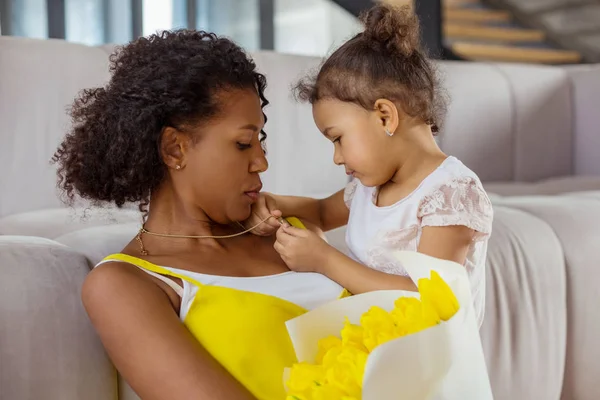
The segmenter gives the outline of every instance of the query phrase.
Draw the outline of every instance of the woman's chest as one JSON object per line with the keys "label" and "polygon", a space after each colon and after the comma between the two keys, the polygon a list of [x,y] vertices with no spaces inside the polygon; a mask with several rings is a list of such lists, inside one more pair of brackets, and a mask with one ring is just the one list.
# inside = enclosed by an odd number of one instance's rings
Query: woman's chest
{"label": "woman's chest", "polygon": [[189,271],[195,273],[219,276],[247,278],[273,275],[288,272],[288,267],[274,250],[269,238],[252,238],[247,242],[242,242],[241,245],[219,248],[206,248],[192,252],[180,252],[166,260],[160,260],[160,263],[177,269]]}
{"label": "woman's chest", "polygon": [[246,278],[224,277],[194,276],[196,280],[205,282],[204,286],[196,287],[186,286],[180,317],[193,335],[232,375],[250,389],[257,399],[276,399],[286,397],[283,388],[282,371],[296,362],[295,354],[290,342],[285,323],[290,320],[301,315],[307,310],[336,299],[343,292],[338,285],[319,274],[288,272],[279,275]]}

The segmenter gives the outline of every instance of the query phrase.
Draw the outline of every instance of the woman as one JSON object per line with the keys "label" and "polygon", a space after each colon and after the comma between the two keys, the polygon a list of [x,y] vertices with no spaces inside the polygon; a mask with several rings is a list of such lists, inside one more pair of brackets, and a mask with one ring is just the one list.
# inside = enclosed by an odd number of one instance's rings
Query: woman
{"label": "woman", "polygon": [[110,256],[89,274],[82,289],[83,302],[91,320],[117,369],[143,399],[283,399],[282,369],[296,361],[283,322],[340,295],[342,287],[320,275],[292,273],[273,249],[274,237],[245,234],[240,222],[248,219],[262,186],[258,175],[269,167],[262,147],[266,81],[243,50],[230,41],[205,32],[177,31],[140,39],[128,45],[112,58],[112,80],[104,87],[84,91],[71,110],[74,124],[53,158],[58,164],[59,183],[71,200],[77,196],[97,202],[112,202],[118,206],[136,201],[147,214],[141,231],[119,254]]}

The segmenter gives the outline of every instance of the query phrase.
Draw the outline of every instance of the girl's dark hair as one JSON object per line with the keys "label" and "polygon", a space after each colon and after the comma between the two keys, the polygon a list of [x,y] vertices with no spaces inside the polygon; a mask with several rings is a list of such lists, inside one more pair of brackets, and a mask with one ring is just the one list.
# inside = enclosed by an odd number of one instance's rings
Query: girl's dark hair
{"label": "girl's dark hair", "polygon": [[413,117],[418,117],[431,126],[434,133],[438,131],[445,113],[446,103],[441,91],[434,67],[420,43],[420,31],[418,19],[409,7],[398,7],[382,4],[378,4],[361,15],[360,19],[364,26],[364,31],[358,34],[342,45],[325,61],[316,75],[301,80],[295,87],[295,94],[298,99],[312,103],[325,98],[332,98],[357,104],[368,110],[372,110],[377,99],[384,98],[395,102],[401,106],[403,111]]}
{"label": "girl's dark hair", "polygon": [[[222,90],[243,89],[257,90],[263,107],[269,104],[264,95],[266,78],[256,71],[255,64],[242,49],[231,41],[203,31],[179,30],[164,32],[140,38],[121,48],[110,57],[112,78],[105,87],[84,90],[75,101],[70,112],[73,125],[51,160],[58,165],[58,185],[65,193],[69,202],[73,202],[75,195],[97,202],[113,202],[119,207],[129,202],[140,202],[140,209],[144,210],[148,203],[150,194],[164,178],[166,169],[159,151],[161,134],[164,127],[170,126],[183,130],[219,115],[220,109],[217,93]],[[261,141],[267,136],[261,131]]]}

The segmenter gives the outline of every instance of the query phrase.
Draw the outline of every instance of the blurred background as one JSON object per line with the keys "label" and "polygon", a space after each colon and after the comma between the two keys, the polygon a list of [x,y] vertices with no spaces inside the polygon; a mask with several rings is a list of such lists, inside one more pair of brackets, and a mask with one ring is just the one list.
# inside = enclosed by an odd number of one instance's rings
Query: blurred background
{"label": "blurred background", "polygon": [[181,28],[202,29],[230,37],[249,51],[263,49],[296,54],[313,55],[323,55],[333,43],[341,41],[358,28],[357,19],[344,8],[330,0],[106,0],[0,0],[0,8],[2,35],[24,36],[38,38],[57,38],[89,45],[125,43],[139,36],[152,34],[158,30]]}
{"label": "blurred background", "polygon": [[[0,400],[139,400],[117,374],[80,304],[80,288],[89,269],[108,254],[119,252],[139,231],[141,216],[136,208],[91,207],[87,201],[65,206],[57,192],[55,167],[48,162],[72,124],[66,111],[83,88],[104,86],[109,79],[109,56],[117,45],[157,31],[178,28],[204,29],[232,38],[249,51],[259,70],[267,76],[269,170],[261,176],[268,192],[324,198],[347,184],[345,170],[332,162],[332,147],[315,126],[310,105],[296,102],[289,87],[321,62],[322,58],[361,28],[356,15],[372,6],[372,0],[0,0],[0,277]],[[486,265],[486,312],[481,337],[495,400],[600,400],[600,321],[598,287],[600,280],[600,58],[600,0],[414,0],[385,0],[411,6],[422,23],[422,40],[432,55],[451,100],[439,139],[442,151],[457,157],[479,176],[494,205],[494,221]],[[327,233],[329,242],[345,252],[344,227]]]}
{"label": "blurred background", "polygon": [[[0,0],[0,27],[2,35],[60,39],[90,45],[125,43],[137,37],[165,29],[186,28],[207,30],[230,37],[248,50],[272,50],[282,53],[318,56],[324,55],[360,28],[356,16],[372,4],[372,0]],[[435,58],[461,60],[482,60],[553,64],[600,62],[600,0],[415,0],[386,0],[390,3],[412,5],[419,16],[423,26],[423,40]]]}

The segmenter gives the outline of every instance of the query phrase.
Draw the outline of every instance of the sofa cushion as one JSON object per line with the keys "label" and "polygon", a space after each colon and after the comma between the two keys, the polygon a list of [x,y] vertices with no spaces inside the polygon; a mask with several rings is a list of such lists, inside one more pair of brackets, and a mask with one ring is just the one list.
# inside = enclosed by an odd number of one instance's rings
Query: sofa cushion
{"label": "sofa cushion", "polygon": [[600,64],[585,64],[564,67],[568,71],[572,84],[572,89],[575,136],[573,160],[574,162],[574,172],[578,175],[600,175],[600,157],[598,157],[598,149],[600,149],[600,136],[598,133],[598,126],[600,126],[600,114],[598,111],[598,96],[600,93]]}
{"label": "sofa cushion", "polygon": [[572,192],[589,191],[600,191],[600,176],[566,176],[542,180],[534,183],[526,182],[492,182],[484,183],[484,187],[488,193],[503,196],[520,196],[543,195],[554,195]]}
{"label": "sofa cushion", "polygon": [[80,289],[89,269],[86,259],[70,248],[45,238],[14,236],[0,236],[0,363],[4,368],[0,368],[0,399],[24,399],[101,400],[113,399],[117,389],[114,369],[110,362],[87,317],[80,300]]}
{"label": "sofa cushion", "polygon": [[525,212],[496,204],[494,208],[495,214],[488,250],[486,278],[486,308],[481,334],[490,379],[495,399],[560,399],[566,351],[566,288],[563,252],[556,235],[547,223]]}
{"label": "sofa cushion", "polygon": [[84,255],[89,261],[91,265],[95,265],[108,255],[119,252],[134,238],[140,228],[140,222],[134,222],[130,223],[126,223],[91,227],[67,233],[55,239],[56,242],[66,245]]}
{"label": "sofa cushion", "polygon": [[[600,314],[598,308],[597,282],[600,282],[600,202],[598,197],[588,196],[550,196],[548,197],[511,197],[502,199],[499,204],[520,210],[545,221],[556,234],[563,250],[566,271],[568,324],[567,329],[568,336],[562,399],[598,399],[600,392],[600,382],[597,375],[600,370],[600,346],[596,343],[600,329]],[[541,298],[552,303],[562,293],[548,290]],[[527,272],[527,277],[537,274],[546,274],[549,265],[545,263],[537,271],[531,267]],[[558,244],[551,242],[544,245],[544,251],[551,253]],[[544,372],[537,368],[537,376],[544,376]],[[548,315],[540,314],[537,318],[548,318]],[[550,350],[547,344],[544,351]],[[538,235],[537,229],[532,235]],[[547,380],[553,382],[553,377]]]}
{"label": "sofa cushion", "polygon": [[138,222],[142,221],[140,211],[129,209],[97,208],[55,208],[21,213],[5,217],[0,219],[0,235],[12,235],[35,236],[53,239],[71,232],[85,228],[94,226],[115,224],[119,223]]}

